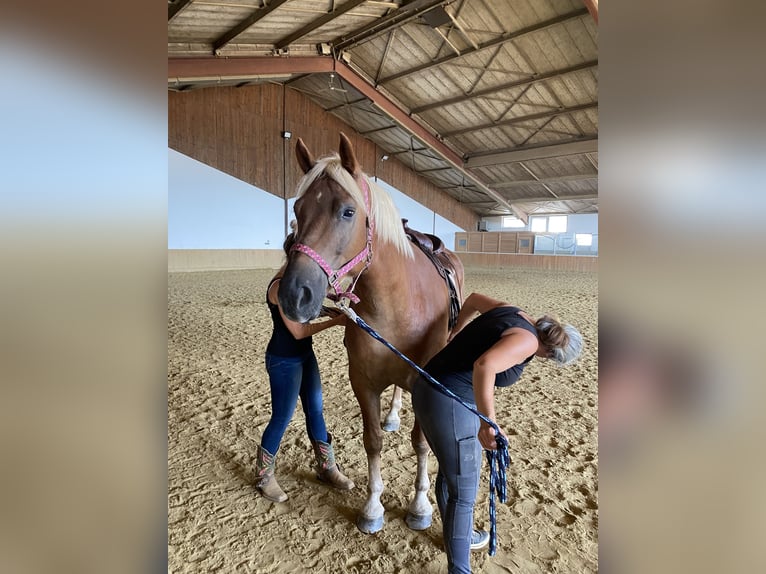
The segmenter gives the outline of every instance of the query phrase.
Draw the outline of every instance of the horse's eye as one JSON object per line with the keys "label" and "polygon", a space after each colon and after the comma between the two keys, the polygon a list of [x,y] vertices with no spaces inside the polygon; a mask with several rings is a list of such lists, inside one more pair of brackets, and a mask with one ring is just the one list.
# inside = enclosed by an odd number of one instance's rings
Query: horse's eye
{"label": "horse's eye", "polygon": [[352,208],[345,208],[342,213],[342,217],[346,219],[349,219],[353,217],[356,211]]}

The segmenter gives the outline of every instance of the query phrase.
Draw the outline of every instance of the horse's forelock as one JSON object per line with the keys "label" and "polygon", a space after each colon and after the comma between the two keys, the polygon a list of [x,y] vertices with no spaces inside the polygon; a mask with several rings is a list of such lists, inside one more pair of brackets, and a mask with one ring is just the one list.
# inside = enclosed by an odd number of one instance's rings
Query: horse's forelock
{"label": "horse's forelock", "polygon": [[[400,216],[393,201],[387,193],[368,178],[365,174],[360,174],[368,184],[370,197],[370,208],[368,214],[375,228],[375,232],[379,239],[385,242],[392,243],[403,256],[413,257],[412,247],[410,242],[404,233]],[[311,170],[299,181],[296,197],[301,197],[322,174],[332,179],[354,198],[357,203],[366,209],[364,194],[354,177],[342,166],[339,154],[335,153],[319,159]]]}

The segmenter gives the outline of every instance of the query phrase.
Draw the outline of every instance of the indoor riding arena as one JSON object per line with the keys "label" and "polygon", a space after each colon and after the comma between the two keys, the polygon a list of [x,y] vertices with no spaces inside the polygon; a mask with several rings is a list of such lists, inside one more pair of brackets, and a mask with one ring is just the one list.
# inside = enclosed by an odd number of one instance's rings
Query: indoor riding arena
{"label": "indoor riding arena", "polygon": [[[404,519],[414,491],[417,462],[410,435],[414,419],[409,393],[403,394],[400,430],[383,433],[382,465],[384,524],[380,532],[365,534],[355,524],[368,496],[368,468],[360,406],[352,391],[343,329],[328,329],[312,336],[322,383],[325,419],[340,468],[356,485],[352,491],[335,490],[317,479],[314,454],[300,402],[277,452],[275,475],[289,499],[278,503],[267,500],[257,488],[256,461],[262,433],[271,416],[271,393],[264,358],[274,325],[266,300],[267,285],[286,259],[282,244],[292,228],[297,189],[304,173],[295,154],[299,139],[316,159],[337,152],[344,133],[375,193],[387,194],[409,227],[439,237],[460,259],[465,268],[463,298],[476,291],[525,309],[534,318],[548,313],[576,327],[583,336],[583,354],[567,368],[538,358],[531,361],[516,384],[495,390],[496,421],[508,437],[507,499],[496,508],[497,552],[490,557],[487,547],[470,553],[473,573],[594,573],[598,571],[598,66],[598,2],[577,0],[327,1],[291,0],[177,1],[168,3],[169,195],[168,200],[168,572],[339,573],[443,573],[448,567],[433,487],[438,463],[432,453],[428,460],[433,521],[425,530],[410,530]],[[488,463],[484,460],[473,520],[477,529],[490,531]],[[394,388],[382,393],[383,415],[389,407]],[[379,251],[372,249],[367,274],[373,271]]]}

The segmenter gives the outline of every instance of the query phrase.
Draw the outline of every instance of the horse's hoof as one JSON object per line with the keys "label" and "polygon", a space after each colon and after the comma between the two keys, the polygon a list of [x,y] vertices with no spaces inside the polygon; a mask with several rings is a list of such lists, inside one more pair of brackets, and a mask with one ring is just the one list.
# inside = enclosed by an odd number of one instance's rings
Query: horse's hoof
{"label": "horse's hoof", "polygon": [[384,520],[383,516],[376,518],[368,518],[361,515],[357,519],[357,525],[358,529],[364,533],[369,534],[373,534],[383,529]]}
{"label": "horse's hoof", "polygon": [[381,426],[384,431],[389,432],[394,432],[399,430],[400,426],[400,420],[394,421],[385,421]]}
{"label": "horse's hoof", "polygon": [[427,529],[431,525],[432,521],[432,514],[423,515],[419,515],[413,514],[408,512],[406,516],[405,521],[407,525],[410,529],[418,531]]}

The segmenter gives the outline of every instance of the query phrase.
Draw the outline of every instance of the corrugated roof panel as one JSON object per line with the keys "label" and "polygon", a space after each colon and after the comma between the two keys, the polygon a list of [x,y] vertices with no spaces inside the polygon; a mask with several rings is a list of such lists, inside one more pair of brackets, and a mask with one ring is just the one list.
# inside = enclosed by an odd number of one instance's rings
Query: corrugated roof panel
{"label": "corrugated roof panel", "polygon": [[[392,65],[391,72],[396,73],[433,61],[432,55],[440,48],[434,39],[429,35],[417,34],[416,32],[410,35],[409,30],[412,24],[408,24],[396,30],[396,34],[390,48],[389,56],[392,60]],[[433,36],[437,36],[434,32]]]}
{"label": "corrugated roof panel", "polygon": [[555,199],[543,186],[542,184],[530,184],[526,185],[515,186],[511,188],[500,188],[496,190],[510,201],[513,202],[529,199],[536,199],[550,196],[552,200]]}
{"label": "corrugated roof panel", "polygon": [[[386,48],[389,34],[384,34],[354,47],[348,51],[353,65],[358,67],[363,70],[374,80],[376,76],[380,63]],[[384,66],[381,72],[381,77],[386,75],[392,73],[392,67],[397,65],[390,51],[385,60]]]}
{"label": "corrugated roof panel", "polygon": [[598,189],[598,185],[597,180],[578,180],[564,183],[557,183],[555,182],[546,184],[557,194],[564,199],[568,195],[588,194],[597,193]]}
{"label": "corrugated roof panel", "polygon": [[235,27],[252,13],[252,9],[244,7],[216,6],[195,3],[191,3],[168,23],[168,42],[175,42],[190,41],[212,43],[231,29]]}
{"label": "corrugated roof panel", "polygon": [[524,162],[527,167],[540,177],[551,177],[578,174],[593,174],[595,170],[592,165],[583,154],[578,155],[573,155],[556,158],[550,158],[531,160]]}
{"label": "corrugated roof panel", "polygon": [[517,164],[501,164],[503,165],[487,166],[472,169],[471,171],[481,176],[482,180],[487,181],[490,186],[495,182],[516,181],[529,179],[529,175]]}
{"label": "corrugated roof panel", "polygon": [[[288,36],[327,14],[328,3],[319,3],[313,0],[293,0],[274,10],[260,20],[237,38],[238,42],[274,43]],[[366,6],[362,5],[347,13],[336,17],[329,23],[313,31],[308,35],[295,41],[299,44],[313,44],[319,41],[330,41],[344,34],[357,29],[369,23],[384,13],[384,8],[372,5]],[[244,16],[249,16],[252,11]]]}

